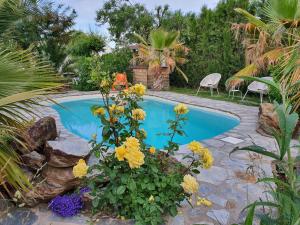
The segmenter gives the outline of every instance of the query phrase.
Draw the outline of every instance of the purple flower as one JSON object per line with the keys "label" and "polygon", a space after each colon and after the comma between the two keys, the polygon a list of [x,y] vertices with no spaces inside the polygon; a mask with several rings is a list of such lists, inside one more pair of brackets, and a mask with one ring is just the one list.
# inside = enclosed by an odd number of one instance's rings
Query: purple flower
{"label": "purple flower", "polygon": [[80,212],[80,211],[83,207],[83,202],[81,196],[77,194],[74,194],[70,195],[57,196],[50,202],[49,206],[54,213],[60,216],[65,217],[70,217],[75,215]]}
{"label": "purple flower", "polygon": [[92,190],[88,187],[84,187],[82,188],[81,188],[79,192],[81,196],[82,195],[85,193],[87,193],[91,191]]}

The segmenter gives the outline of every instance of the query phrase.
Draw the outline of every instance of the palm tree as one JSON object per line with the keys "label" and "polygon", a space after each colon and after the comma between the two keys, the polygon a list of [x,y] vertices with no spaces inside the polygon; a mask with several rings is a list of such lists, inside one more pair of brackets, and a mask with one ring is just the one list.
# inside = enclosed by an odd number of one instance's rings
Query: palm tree
{"label": "palm tree", "polygon": [[187,62],[186,57],[189,50],[184,45],[184,44],[179,42],[180,32],[167,32],[162,29],[158,29],[150,32],[149,43],[139,35],[135,35],[141,42],[139,46],[138,59],[141,63],[148,65],[150,70],[154,72],[154,81],[153,88],[157,90],[162,90],[163,86],[164,74],[162,68],[165,68],[169,74],[176,69],[183,77],[187,82],[188,80],[187,76],[183,72],[177,65],[181,65]]}
{"label": "palm tree", "polygon": [[[21,144],[23,144],[18,137],[26,122],[32,118],[35,114],[35,106],[39,105],[42,100],[45,100],[45,95],[52,93],[54,89],[58,88],[61,84],[53,69],[49,66],[48,62],[41,60],[33,53],[29,50],[16,50],[0,44],[0,169],[0,185],[7,189],[6,182],[18,189],[26,189],[31,186],[28,180],[18,165],[20,163],[18,154],[12,149],[8,143],[12,140],[16,141]],[[0,35],[3,36],[14,24],[17,21],[27,14],[26,7],[28,2],[21,0],[0,0]]]}
{"label": "palm tree", "polygon": [[[239,39],[242,35],[242,41],[246,50],[246,67],[241,70],[234,75],[237,79],[230,79],[228,83],[230,87],[237,85],[242,82],[241,78],[245,76],[256,76],[267,70],[270,65],[275,65],[280,68],[281,72],[276,78],[280,81],[285,82],[290,82],[293,84],[300,80],[300,70],[299,68],[300,58],[295,58],[300,48],[299,42],[300,38],[299,34],[300,28],[300,4],[299,0],[290,0],[286,1],[276,0],[269,0],[264,9],[267,20],[263,21],[259,18],[242,9],[236,9],[237,12],[245,16],[248,21],[246,24],[233,24],[232,27],[236,34],[236,38]],[[300,105],[300,92],[299,92],[293,96],[293,97],[297,105]]]}

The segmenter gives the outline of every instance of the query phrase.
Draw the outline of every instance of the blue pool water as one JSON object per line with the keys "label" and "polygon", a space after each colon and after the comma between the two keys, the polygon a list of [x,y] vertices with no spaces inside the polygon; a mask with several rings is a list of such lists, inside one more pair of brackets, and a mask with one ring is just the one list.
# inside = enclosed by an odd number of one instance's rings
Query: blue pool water
{"label": "blue pool water", "polygon": [[[194,140],[200,141],[206,139],[208,139],[223,133],[233,128],[239,124],[239,120],[235,118],[219,113],[208,111],[194,107],[190,107],[187,115],[188,119],[185,124],[184,129],[186,136],[177,136],[174,140],[180,144],[186,144]],[[100,121],[97,117],[93,116],[90,110],[91,106],[101,104],[101,101],[97,99],[91,99],[87,100],[79,100],[60,103],[65,107],[63,108],[57,105],[52,106],[59,114],[64,127],[74,134],[79,136],[87,140],[91,139],[92,134],[97,133],[99,141],[101,137]],[[145,99],[141,104],[147,115],[142,127],[146,130],[147,134],[146,143],[150,144],[158,148],[162,148],[167,142],[168,138],[157,134],[161,133],[166,133],[167,131],[168,125],[166,121],[174,118],[174,112],[173,110],[175,103],[168,102],[151,99]]]}

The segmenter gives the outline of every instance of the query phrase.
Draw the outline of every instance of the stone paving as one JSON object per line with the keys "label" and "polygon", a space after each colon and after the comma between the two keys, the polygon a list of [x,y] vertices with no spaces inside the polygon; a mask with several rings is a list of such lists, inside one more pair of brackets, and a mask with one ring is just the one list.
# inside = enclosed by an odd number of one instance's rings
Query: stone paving
{"label": "stone paving", "polygon": [[[209,199],[214,204],[210,207],[198,206],[192,207],[184,201],[179,213],[176,217],[167,219],[167,225],[173,225],[216,224],[227,225],[241,222],[246,215],[240,211],[248,204],[258,199],[263,195],[264,187],[255,183],[255,178],[271,174],[270,159],[264,158],[244,152],[240,152],[229,156],[230,151],[237,146],[245,146],[254,142],[269,149],[274,149],[275,144],[273,139],[268,138],[261,135],[256,132],[256,127],[258,111],[258,107],[240,105],[233,103],[207,99],[169,92],[160,92],[148,91],[148,95],[174,101],[207,108],[213,110],[223,111],[239,118],[241,123],[233,129],[223,134],[208,140],[202,141],[212,152],[215,160],[214,165],[210,170],[203,170],[197,177],[200,184],[199,192],[199,196]],[[88,224],[89,218],[83,216],[79,216],[69,219],[63,219],[54,215],[43,205],[32,209],[20,209],[11,211],[9,215],[0,221],[0,225],[14,225],[23,224],[29,225],[34,224],[38,225],[83,224]],[[42,115],[48,115],[52,116],[56,119],[61,138],[72,141],[82,139],[74,135],[65,129],[62,124],[56,111],[49,107],[43,110]],[[88,98],[98,93],[94,92],[79,92],[74,91],[55,96],[57,100],[65,98]],[[100,218],[93,224],[105,225],[112,224],[117,225],[134,224],[129,221],[124,221],[108,218]],[[184,144],[175,156],[178,160],[182,161],[183,156],[190,153]],[[242,142],[236,145],[221,140],[227,137],[239,138]]]}

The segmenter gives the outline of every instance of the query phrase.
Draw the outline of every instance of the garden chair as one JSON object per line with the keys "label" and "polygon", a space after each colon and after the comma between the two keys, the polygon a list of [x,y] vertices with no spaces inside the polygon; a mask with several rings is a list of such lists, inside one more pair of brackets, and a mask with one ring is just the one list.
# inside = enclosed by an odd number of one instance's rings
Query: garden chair
{"label": "garden chair", "polygon": [[197,96],[199,92],[201,88],[202,87],[211,89],[210,90],[212,96],[213,94],[213,89],[216,89],[218,94],[219,94],[218,85],[221,79],[221,74],[217,73],[213,73],[213,74],[208,75],[201,81],[198,89],[196,94]]}
{"label": "garden chair", "polygon": [[[243,101],[248,93],[248,92],[259,93],[260,95],[260,100],[262,104],[263,100],[263,95],[268,95],[269,91],[269,89],[268,85],[257,81],[254,81],[250,83],[250,84],[247,88],[247,90],[242,100]],[[272,77],[262,77],[262,79],[269,80],[271,81],[272,79]]]}
{"label": "garden chair", "polygon": [[114,91],[117,89],[115,88],[121,86],[124,87],[126,88],[124,89],[128,89],[128,84],[127,77],[126,73],[120,73],[116,74],[115,80],[112,86],[112,90]]}
{"label": "garden chair", "polygon": [[230,98],[231,96],[233,100],[235,97],[235,93],[240,93],[241,100],[243,98],[243,94],[241,90],[240,89],[240,82],[238,85],[230,86],[225,85],[227,86],[228,93],[229,91],[228,97]]}

